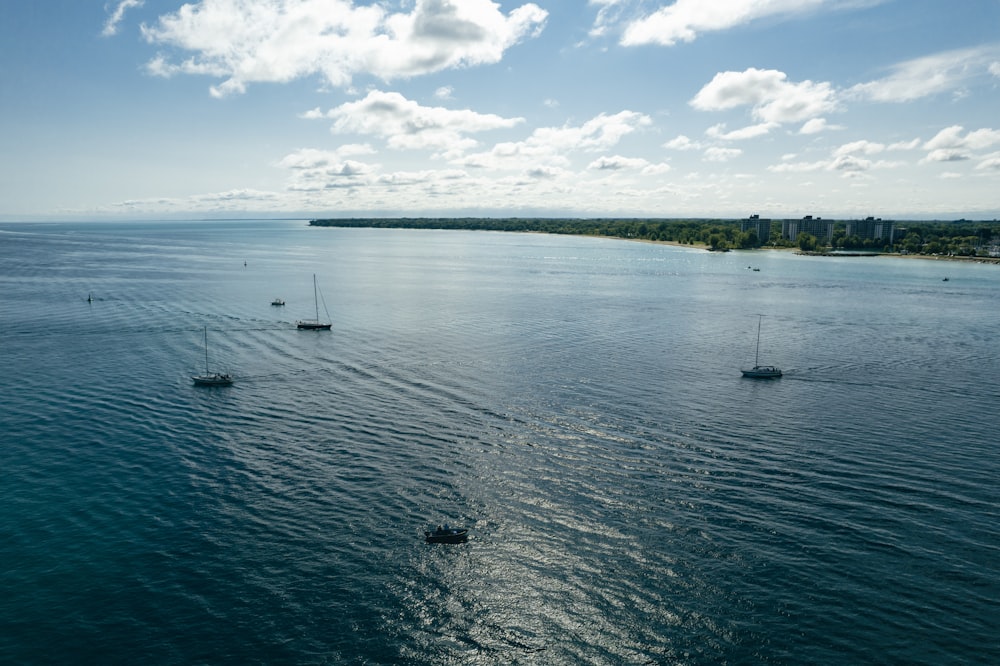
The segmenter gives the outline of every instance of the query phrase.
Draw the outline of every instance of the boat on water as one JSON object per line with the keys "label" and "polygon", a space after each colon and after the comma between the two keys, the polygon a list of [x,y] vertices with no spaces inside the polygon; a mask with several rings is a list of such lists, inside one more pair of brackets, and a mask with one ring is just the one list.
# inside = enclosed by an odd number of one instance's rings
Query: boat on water
{"label": "boat on water", "polygon": [[434,531],[425,531],[425,543],[457,544],[464,543],[468,540],[468,528],[450,528],[447,524],[443,527],[439,525]]}
{"label": "boat on water", "polygon": [[761,379],[780,378],[783,372],[778,368],[774,366],[763,366],[759,364],[759,351],[761,324],[763,315],[759,315],[755,359],[755,363],[752,369],[741,369],[742,375],[749,378]]}
{"label": "boat on water", "polygon": [[192,379],[195,385],[204,386],[227,386],[233,384],[233,378],[227,373],[211,373],[209,367],[208,354],[207,327],[205,327],[205,360],[206,370],[205,374],[192,376]]}
{"label": "boat on water", "polygon": [[327,317],[327,321],[323,322],[319,319],[318,304],[321,297],[318,287],[315,274],[313,275],[314,289],[315,319],[310,320],[301,320],[297,322],[297,328],[305,330],[331,330],[332,324],[329,320],[329,314],[326,310],[325,300],[324,307]]}
{"label": "boat on water", "polygon": [[271,303],[272,306],[282,306],[286,305],[284,300],[279,298],[275,298]]}

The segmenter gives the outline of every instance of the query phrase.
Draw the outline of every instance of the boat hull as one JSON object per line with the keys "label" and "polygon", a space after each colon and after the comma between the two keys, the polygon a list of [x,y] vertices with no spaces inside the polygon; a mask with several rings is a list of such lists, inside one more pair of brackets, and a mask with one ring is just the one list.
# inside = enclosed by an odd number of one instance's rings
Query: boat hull
{"label": "boat hull", "polygon": [[741,370],[743,377],[759,379],[770,379],[782,377],[782,371],[776,367],[762,366],[757,366],[751,369],[745,369]]}
{"label": "boat hull", "polygon": [[234,384],[231,376],[227,374],[214,374],[210,375],[193,376],[192,379],[195,385],[202,386],[226,386]]}
{"label": "boat hull", "polygon": [[468,529],[453,529],[433,532],[425,532],[425,543],[456,544],[465,543],[468,538]]}
{"label": "boat hull", "polygon": [[330,330],[333,324],[326,323],[301,321],[297,323],[297,328],[303,330]]}

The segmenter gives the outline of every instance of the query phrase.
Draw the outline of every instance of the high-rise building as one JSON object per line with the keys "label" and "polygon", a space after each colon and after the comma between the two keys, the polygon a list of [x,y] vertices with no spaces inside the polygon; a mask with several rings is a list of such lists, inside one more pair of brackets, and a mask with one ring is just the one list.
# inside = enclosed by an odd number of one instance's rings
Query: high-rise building
{"label": "high-rise building", "polygon": [[852,221],[846,222],[846,237],[856,237],[863,240],[887,240],[890,244],[894,242],[894,222],[890,220],[883,220],[880,218],[868,217],[864,220]]}
{"label": "high-rise building", "polygon": [[748,218],[741,221],[741,232],[746,232],[750,230],[756,231],[758,239],[762,245],[770,241],[771,219],[761,219],[759,214],[753,214]]}
{"label": "high-rise building", "polygon": [[782,238],[791,241],[796,241],[800,234],[804,233],[812,235],[818,240],[828,245],[832,243],[834,227],[834,222],[813,217],[811,214],[799,220],[782,220]]}

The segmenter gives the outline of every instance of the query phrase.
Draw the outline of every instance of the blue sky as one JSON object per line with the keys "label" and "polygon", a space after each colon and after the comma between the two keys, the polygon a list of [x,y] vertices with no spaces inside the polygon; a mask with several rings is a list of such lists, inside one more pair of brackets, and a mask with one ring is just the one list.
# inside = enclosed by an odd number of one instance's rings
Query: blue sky
{"label": "blue sky", "polygon": [[552,1],[416,0],[377,3],[340,0],[9,0],[0,7],[0,220],[242,216],[527,216],[780,217],[1000,218],[1000,0],[632,0]]}

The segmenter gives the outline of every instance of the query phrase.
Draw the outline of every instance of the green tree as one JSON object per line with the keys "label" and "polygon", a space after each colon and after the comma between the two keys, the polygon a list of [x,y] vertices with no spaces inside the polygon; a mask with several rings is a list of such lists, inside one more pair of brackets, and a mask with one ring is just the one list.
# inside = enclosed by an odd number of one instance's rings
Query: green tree
{"label": "green tree", "polygon": [[742,249],[754,248],[760,246],[760,242],[757,233],[756,229],[751,229],[746,232],[739,234],[738,246]]}
{"label": "green tree", "polygon": [[815,251],[817,247],[817,240],[815,236],[807,233],[800,233],[797,239],[800,250],[807,252]]}

